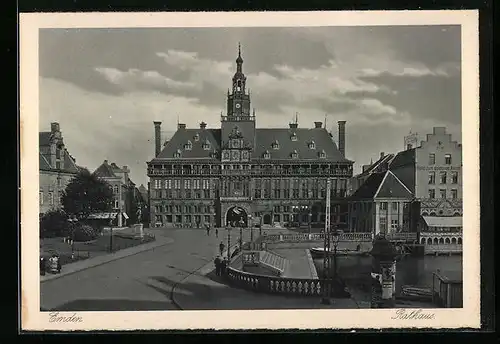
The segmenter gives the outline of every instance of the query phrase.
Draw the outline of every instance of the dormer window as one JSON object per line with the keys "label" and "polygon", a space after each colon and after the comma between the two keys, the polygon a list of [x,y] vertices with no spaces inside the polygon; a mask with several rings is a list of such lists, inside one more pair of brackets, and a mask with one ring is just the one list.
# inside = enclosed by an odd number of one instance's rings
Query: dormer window
{"label": "dormer window", "polygon": [[189,139],[188,142],[185,144],[184,149],[187,150],[191,150],[192,148],[192,143]]}
{"label": "dormer window", "polygon": [[319,154],[319,158],[323,158],[322,159],[326,158],[326,153],[323,149]]}
{"label": "dormer window", "polygon": [[266,150],[263,155],[264,159],[270,159],[271,155],[269,152],[269,151]]}
{"label": "dormer window", "polygon": [[308,145],[309,149],[316,149],[315,142],[313,139],[312,141],[310,141]]}
{"label": "dormer window", "polygon": [[210,150],[210,141],[207,139],[203,144],[202,146],[204,150]]}
{"label": "dormer window", "polygon": [[272,149],[276,150],[279,149],[279,143],[276,139],[271,145]]}
{"label": "dormer window", "polygon": [[293,133],[292,133],[291,137],[290,137],[292,141],[297,141],[297,136],[295,132]]}
{"label": "dormer window", "polygon": [[181,156],[181,151],[179,148],[174,154],[174,158],[180,158]]}
{"label": "dormer window", "polygon": [[196,140],[196,142],[199,141],[199,135],[197,132],[193,138],[195,142]]}
{"label": "dormer window", "polygon": [[296,150],[294,150],[291,155],[292,159],[296,159],[298,158],[298,154]]}

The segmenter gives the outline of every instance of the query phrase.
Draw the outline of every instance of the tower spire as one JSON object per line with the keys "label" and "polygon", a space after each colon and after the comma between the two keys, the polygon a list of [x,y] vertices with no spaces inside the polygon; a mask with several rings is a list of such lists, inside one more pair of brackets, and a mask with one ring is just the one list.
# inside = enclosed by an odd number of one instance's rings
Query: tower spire
{"label": "tower spire", "polygon": [[236,60],[237,66],[237,72],[242,73],[242,68],[243,60],[241,54],[241,45],[242,44],[238,43],[238,56]]}
{"label": "tower spire", "polygon": [[295,117],[295,124],[298,124],[298,112],[296,112]]}

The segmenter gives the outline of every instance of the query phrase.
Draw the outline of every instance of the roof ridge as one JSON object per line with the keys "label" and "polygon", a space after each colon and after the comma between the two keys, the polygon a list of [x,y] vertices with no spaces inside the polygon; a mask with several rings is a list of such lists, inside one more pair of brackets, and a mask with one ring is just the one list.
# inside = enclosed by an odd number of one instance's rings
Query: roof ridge
{"label": "roof ridge", "polygon": [[380,191],[380,190],[386,179],[389,171],[385,171],[387,172],[383,172],[381,173],[385,173],[385,174],[376,191],[373,197],[374,198],[376,198],[378,194]]}
{"label": "roof ridge", "polygon": [[388,172],[403,186],[409,193],[413,195],[413,191],[412,193],[407,186],[390,170],[386,171]]}

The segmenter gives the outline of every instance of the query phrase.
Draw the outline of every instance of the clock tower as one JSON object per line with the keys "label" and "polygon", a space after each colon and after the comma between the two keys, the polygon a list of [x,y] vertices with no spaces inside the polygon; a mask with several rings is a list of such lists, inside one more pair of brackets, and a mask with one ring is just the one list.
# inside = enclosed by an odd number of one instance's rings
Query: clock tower
{"label": "clock tower", "polygon": [[[230,149],[232,152],[222,152],[222,157],[224,161],[226,156],[230,160],[247,160],[250,156],[249,150],[253,150],[255,139],[255,111],[250,112],[250,95],[246,89],[246,77],[243,71],[243,59],[241,55],[241,47],[239,44],[238,49],[238,56],[236,60],[236,71],[232,79],[232,92],[228,90],[227,99],[227,115],[221,117],[222,138],[222,145],[223,149]],[[247,152],[240,151],[236,154],[235,150],[243,150]]]}

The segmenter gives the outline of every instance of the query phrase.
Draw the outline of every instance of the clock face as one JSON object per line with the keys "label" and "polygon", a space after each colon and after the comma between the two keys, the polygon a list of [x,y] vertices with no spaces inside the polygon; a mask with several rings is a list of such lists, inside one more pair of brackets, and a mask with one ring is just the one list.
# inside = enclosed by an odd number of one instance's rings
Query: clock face
{"label": "clock face", "polygon": [[241,106],[238,102],[236,105],[236,109],[237,107],[239,109]]}

